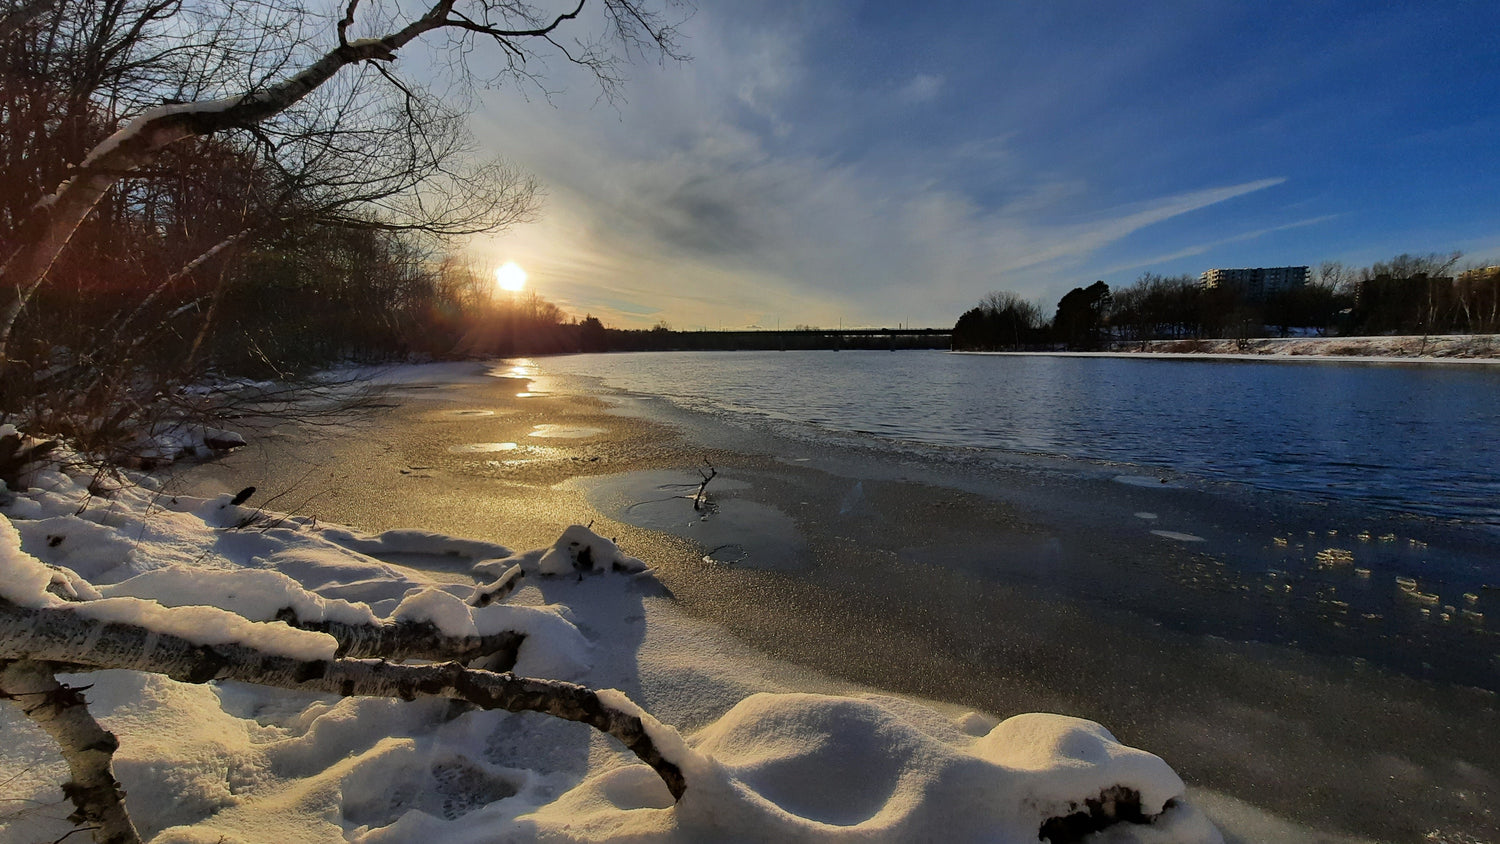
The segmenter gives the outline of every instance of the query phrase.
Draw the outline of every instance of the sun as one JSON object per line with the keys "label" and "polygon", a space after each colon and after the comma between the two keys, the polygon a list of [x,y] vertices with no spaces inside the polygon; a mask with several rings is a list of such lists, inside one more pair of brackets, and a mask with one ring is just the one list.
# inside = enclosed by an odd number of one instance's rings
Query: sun
{"label": "sun", "polygon": [[524,288],[528,275],[519,265],[512,261],[508,261],[495,270],[496,281],[499,287],[503,290],[511,292],[519,292]]}

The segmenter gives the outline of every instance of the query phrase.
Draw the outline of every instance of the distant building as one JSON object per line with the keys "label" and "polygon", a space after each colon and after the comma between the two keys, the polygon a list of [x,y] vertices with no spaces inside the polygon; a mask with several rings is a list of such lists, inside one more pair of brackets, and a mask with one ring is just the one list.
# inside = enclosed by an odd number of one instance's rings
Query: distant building
{"label": "distant building", "polygon": [[1237,289],[1249,301],[1262,301],[1274,294],[1299,289],[1309,283],[1310,269],[1306,266],[1287,267],[1222,269],[1210,269],[1200,275],[1200,284],[1205,290],[1225,287]]}

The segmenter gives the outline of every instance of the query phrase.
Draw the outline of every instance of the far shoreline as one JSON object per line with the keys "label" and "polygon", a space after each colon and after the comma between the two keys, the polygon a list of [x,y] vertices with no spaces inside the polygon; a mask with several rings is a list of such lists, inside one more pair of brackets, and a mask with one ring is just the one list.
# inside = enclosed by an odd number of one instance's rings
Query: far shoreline
{"label": "far shoreline", "polygon": [[[1147,348],[1117,349],[1091,351],[1034,350],[1022,351],[986,351],[952,350],[953,354],[1009,356],[1124,358],[1161,361],[1198,361],[1327,363],[1500,365],[1500,335],[1411,335],[1405,336],[1263,338],[1244,341],[1250,347],[1246,350],[1237,349],[1241,341],[1231,339],[1147,341]],[[1186,345],[1199,347],[1191,349],[1171,348]]]}
{"label": "far shoreline", "polygon": [[1475,365],[1500,365],[1500,358],[1448,358],[1426,357],[1261,354],[1099,351],[1087,352],[1047,351],[970,351],[952,350],[949,354],[986,356],[1085,358],[1113,358],[1160,361],[1197,362],[1294,363],[1343,363],[1392,365],[1458,364]]}

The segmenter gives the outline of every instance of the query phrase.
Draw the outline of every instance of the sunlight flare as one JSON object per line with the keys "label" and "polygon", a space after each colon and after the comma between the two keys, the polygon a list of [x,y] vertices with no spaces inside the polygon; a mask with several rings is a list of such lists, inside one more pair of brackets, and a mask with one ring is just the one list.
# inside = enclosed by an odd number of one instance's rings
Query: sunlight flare
{"label": "sunlight flare", "polygon": [[497,284],[502,290],[510,292],[520,292],[524,287],[529,276],[519,265],[512,261],[508,261],[495,270]]}

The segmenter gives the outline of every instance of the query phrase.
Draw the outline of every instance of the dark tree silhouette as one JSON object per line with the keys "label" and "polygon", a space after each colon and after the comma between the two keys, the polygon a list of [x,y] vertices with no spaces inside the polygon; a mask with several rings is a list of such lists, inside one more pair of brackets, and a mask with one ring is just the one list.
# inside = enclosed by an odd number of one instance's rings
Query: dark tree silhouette
{"label": "dark tree silhouette", "polygon": [[1054,331],[1057,337],[1070,348],[1085,349],[1097,348],[1101,340],[1107,307],[1112,300],[1109,286],[1100,279],[1086,288],[1075,288],[1063,296],[1059,302],[1054,320]]}
{"label": "dark tree silhouette", "polygon": [[952,345],[954,349],[991,351],[1020,349],[1038,341],[1038,332],[1043,320],[1041,308],[1010,291],[1000,291],[987,294],[976,307],[962,315],[954,327]]}

